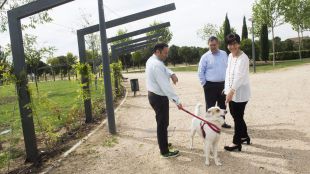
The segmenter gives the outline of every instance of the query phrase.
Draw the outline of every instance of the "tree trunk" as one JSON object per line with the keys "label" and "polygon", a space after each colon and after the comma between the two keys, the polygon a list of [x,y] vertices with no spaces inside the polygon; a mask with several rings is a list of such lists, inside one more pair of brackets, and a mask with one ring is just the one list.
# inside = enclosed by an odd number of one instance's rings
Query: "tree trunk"
{"label": "tree trunk", "polygon": [[56,72],[52,71],[53,80],[55,81],[55,73]]}
{"label": "tree trunk", "polygon": [[300,32],[301,32],[301,48],[303,51],[304,47],[304,41],[303,43],[304,39],[303,30],[302,28]]}
{"label": "tree trunk", "polygon": [[31,81],[34,82],[34,77],[33,76],[34,74],[32,69],[31,72]]}
{"label": "tree trunk", "polygon": [[70,71],[68,71],[68,80],[71,81],[70,75]]}
{"label": "tree trunk", "polygon": [[44,74],[45,81],[47,81],[47,76],[45,71]]}
{"label": "tree trunk", "polygon": [[273,54],[273,68],[275,65],[275,47],[274,34],[274,28],[272,25],[272,40]]}
{"label": "tree trunk", "polygon": [[36,70],[35,77],[35,84],[37,92],[37,94],[39,94],[38,83],[37,71]]}
{"label": "tree trunk", "polygon": [[97,86],[98,82],[97,80],[98,80],[97,74],[95,77],[95,90],[98,90],[98,84]]}
{"label": "tree trunk", "polygon": [[301,52],[301,43],[302,45],[300,34],[300,27],[298,27],[298,31],[296,32],[298,32],[299,46],[299,55],[300,61],[302,59]]}

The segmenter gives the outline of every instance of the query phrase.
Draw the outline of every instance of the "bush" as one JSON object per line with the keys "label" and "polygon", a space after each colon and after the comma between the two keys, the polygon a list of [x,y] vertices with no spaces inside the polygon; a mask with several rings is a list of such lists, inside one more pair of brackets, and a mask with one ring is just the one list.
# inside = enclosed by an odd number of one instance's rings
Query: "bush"
{"label": "bush", "polygon": [[[288,60],[299,59],[299,51],[286,51],[284,52],[276,52],[276,56],[275,54],[276,60]],[[310,58],[310,50],[302,50],[301,53],[302,58]],[[272,60],[273,53],[272,55],[272,52],[269,56],[269,60]]]}
{"label": "bush", "polygon": [[[250,39],[245,39],[241,41],[240,48],[251,60],[252,58],[252,40]],[[259,57],[259,47],[257,43],[255,43],[255,57],[257,61]]]}

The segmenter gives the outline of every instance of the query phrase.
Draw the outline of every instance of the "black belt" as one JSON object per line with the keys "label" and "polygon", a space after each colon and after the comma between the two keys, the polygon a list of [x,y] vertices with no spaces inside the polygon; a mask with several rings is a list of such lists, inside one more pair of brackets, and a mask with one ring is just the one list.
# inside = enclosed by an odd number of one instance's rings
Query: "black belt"
{"label": "black belt", "polygon": [[217,82],[206,81],[206,84],[225,84],[225,81]]}
{"label": "black belt", "polygon": [[163,97],[167,97],[168,96],[164,96],[158,95],[150,91],[148,91],[148,95],[151,96]]}

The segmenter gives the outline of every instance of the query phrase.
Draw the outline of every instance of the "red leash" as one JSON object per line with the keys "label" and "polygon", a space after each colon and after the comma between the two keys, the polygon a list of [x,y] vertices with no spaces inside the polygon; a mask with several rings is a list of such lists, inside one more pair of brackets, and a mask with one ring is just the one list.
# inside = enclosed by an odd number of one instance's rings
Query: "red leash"
{"label": "red leash", "polygon": [[198,116],[197,116],[194,114],[183,108],[180,109],[187,113],[196,118],[202,121],[208,125],[211,129],[217,133],[220,133],[221,131],[221,129],[219,128],[214,124]]}

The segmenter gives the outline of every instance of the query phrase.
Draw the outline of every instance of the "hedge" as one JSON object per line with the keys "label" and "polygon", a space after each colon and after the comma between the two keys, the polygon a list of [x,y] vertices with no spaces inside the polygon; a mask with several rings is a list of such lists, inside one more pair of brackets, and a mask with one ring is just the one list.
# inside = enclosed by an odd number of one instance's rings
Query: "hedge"
{"label": "hedge", "polygon": [[[287,51],[283,52],[278,52],[274,53],[276,54],[276,60],[288,60],[299,59],[299,51]],[[301,53],[302,58],[310,58],[310,50],[302,50]],[[270,53],[269,56],[269,60],[273,60],[273,53]]]}

